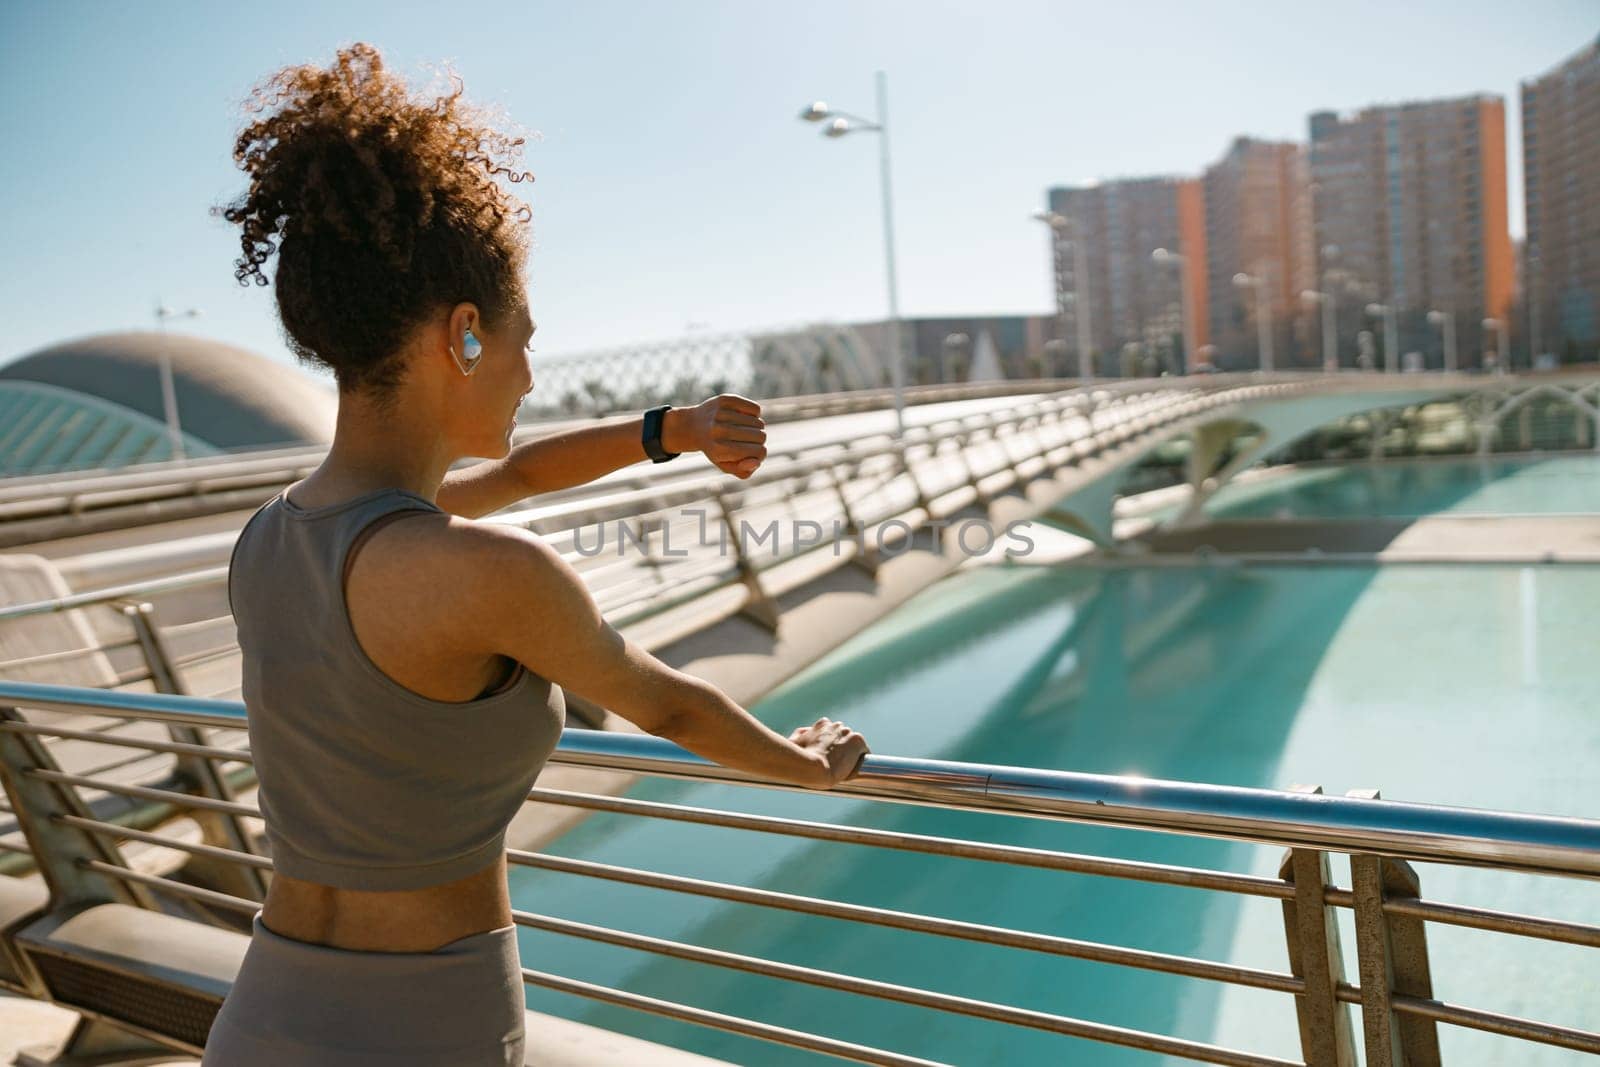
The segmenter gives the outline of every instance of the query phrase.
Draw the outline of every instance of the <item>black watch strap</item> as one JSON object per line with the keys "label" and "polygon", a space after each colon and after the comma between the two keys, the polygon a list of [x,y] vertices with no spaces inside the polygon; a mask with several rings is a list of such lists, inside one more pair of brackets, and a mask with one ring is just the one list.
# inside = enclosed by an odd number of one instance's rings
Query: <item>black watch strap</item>
{"label": "black watch strap", "polygon": [[654,462],[661,463],[674,458],[681,453],[667,451],[662,447],[661,438],[665,414],[671,408],[671,404],[662,404],[645,411],[643,419],[642,441],[645,452]]}

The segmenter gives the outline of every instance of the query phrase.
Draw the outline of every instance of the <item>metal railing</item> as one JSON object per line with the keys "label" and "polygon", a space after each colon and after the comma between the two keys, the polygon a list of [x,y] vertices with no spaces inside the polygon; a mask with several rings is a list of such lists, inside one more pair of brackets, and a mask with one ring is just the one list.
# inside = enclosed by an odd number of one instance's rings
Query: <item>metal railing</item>
{"label": "metal railing", "polygon": [[[143,464],[114,470],[85,470],[0,479],[0,533],[15,527],[131,509],[182,506],[216,508],[245,506],[311,472],[329,451],[325,445],[301,445]],[[847,392],[788,396],[762,400],[763,418],[770,424],[871,411],[893,405],[892,390],[863,389]],[[1064,383],[1054,379],[908,387],[907,402],[920,405],[1064,390]],[[604,413],[521,424],[514,435],[515,443],[608,418]],[[641,485],[675,477],[679,469],[666,467],[607,482]],[[590,487],[578,487],[563,493],[582,496]]]}
{"label": "metal railing", "polygon": [[[1369,1064],[1439,1064],[1438,1025],[1445,1024],[1572,1050],[1600,1053],[1600,1033],[1442,1001],[1433,995],[1425,929],[1431,923],[1600,949],[1600,926],[1423,899],[1411,860],[1589,879],[1600,877],[1600,821],[1383,801],[1371,793],[1332,797],[1311,788],[1275,791],[872,754],[852,779],[827,792],[877,804],[913,804],[1013,818],[1057,820],[1284,846],[1278,878],[675,804],[535,786],[528,802],[722,828],[1280,900],[1289,969],[1275,970],[509,848],[508,860],[518,866],[944,938],[994,945],[1284,994],[1291,999],[1307,1064],[1351,1064],[1359,1042]],[[249,762],[249,751],[55,727],[22,718],[21,708],[203,729],[236,727],[245,709],[233,702],[0,681],[0,773],[39,855],[55,914],[119,898],[171,909],[187,907],[197,922],[219,923],[219,914],[253,915],[260,899],[130,868],[118,848],[122,842],[154,842],[213,864],[234,864],[255,874],[272,869],[270,859],[255,852],[175,840],[92,817],[77,800],[82,792],[122,793],[187,810],[259,818],[256,806],[60,771],[40,741],[52,736],[190,755],[214,763]],[[1080,1018],[660,938],[517,908],[517,924],[593,942],[1054,1034],[1222,1064],[1281,1065],[1298,1061]],[[933,1061],[524,967],[527,984],[861,1063],[903,1065]],[[551,758],[552,763],[815,794],[712,763],[659,738],[568,728]],[[1357,972],[1346,977],[1336,916],[1340,908],[1355,913]],[[1330,885],[1329,853],[1350,855],[1353,885]],[[52,995],[43,978],[35,977],[35,995]],[[19,935],[22,954],[35,950],[26,931]]]}
{"label": "metal railing", "polygon": [[[541,534],[575,567],[611,624],[627,628],[682,609],[692,618],[667,632],[677,634],[705,627],[736,611],[771,630],[778,627],[777,597],[846,563],[875,572],[887,544],[1037,478],[1099,455],[1171,422],[1231,401],[1296,388],[1287,384],[1221,386],[1200,394],[1137,382],[1091,392],[1074,391],[1037,397],[997,411],[960,415],[915,426],[900,440],[887,432],[771,453],[761,472],[737,483],[718,472],[693,473],[662,484],[612,486],[580,499],[554,499],[485,520],[520,524]],[[97,684],[116,690],[151,688],[160,693],[193,694],[189,678],[239,654],[229,613],[161,625],[156,605],[175,595],[208,591],[219,600],[229,567],[220,566],[0,608],[0,648],[6,647],[6,628],[69,613],[108,610],[113,636],[91,644],[0,658],[0,677],[53,681],[92,665]],[[176,774],[204,795],[223,800],[255,781],[247,763],[215,781],[195,768],[152,755],[126,772],[166,781]],[[164,804],[129,804],[116,818],[131,829],[151,830],[172,814]],[[0,835],[0,874],[20,874],[31,860],[12,835]],[[221,813],[205,823],[207,842],[220,846],[242,841],[236,821]],[[784,535],[783,524],[795,518],[838,536],[808,540]],[[599,726],[605,713],[574,700],[574,716]],[[199,695],[236,696],[237,683]],[[243,744],[242,731],[218,739],[219,744]]]}
{"label": "metal railing", "polygon": [[[579,499],[551,495],[483,521],[516,523],[544,535],[582,575],[610,622],[623,627],[709,594],[743,584],[750,594],[742,607],[770,625],[772,598],[823,570],[852,561],[871,569],[895,525],[909,533],[1044,475],[1051,475],[1218,405],[1294,389],[1293,385],[1235,385],[1200,391],[1130,382],[1114,388],[1047,394],[996,411],[959,415],[915,426],[901,440],[886,432],[772,451],[759,472],[739,482],[703,469],[668,481],[608,484]],[[33,617],[102,608],[118,611],[132,624],[132,633],[117,642],[0,660],[0,677],[121,649],[139,649],[141,663],[116,675],[113,686],[152,684],[159,691],[178,691],[161,680],[181,678],[189,668],[237,653],[226,614],[181,623],[183,644],[192,646],[203,632],[223,640],[179,653],[165,650],[161,639],[177,636],[175,626],[158,627],[152,600],[202,589],[217,590],[226,582],[228,567],[217,566],[0,608],[0,627]],[[813,543],[780,534],[765,551],[750,549],[750,537],[702,537],[708,527],[763,532],[784,518],[798,518],[872,542],[859,552],[847,541],[834,553],[827,538]],[[817,565],[797,579],[791,564],[809,557]]]}
{"label": "metal railing", "polygon": [[[295,447],[149,464],[114,472],[88,471],[6,479],[0,486],[0,546],[68,534],[90,519],[148,521],[153,507],[174,516],[250,506],[309,472],[326,455],[326,446]],[[1330,376],[1306,372],[1282,372],[1271,374],[1226,374],[1177,378],[1096,381],[1082,391],[1076,381],[1043,379],[907,386],[906,403],[916,405],[1040,393],[1082,392],[1103,397],[1121,397],[1153,389],[1207,392],[1253,384],[1318,382],[1326,389],[1408,390],[1422,381],[1450,380],[1452,391],[1475,401],[1470,414],[1480,434],[1514,414],[1523,438],[1530,409],[1503,405],[1525,391],[1570,397],[1577,417],[1589,417],[1580,409],[1600,398],[1600,386],[1591,375],[1475,376],[1345,374]],[[893,404],[892,389],[860,388],[843,391],[762,399],[763,415],[770,424],[882,409]],[[518,440],[589,422],[592,417],[524,426],[517,433]],[[674,477],[676,470],[650,470],[626,480],[638,486]],[[578,497],[591,490],[581,487],[567,492]]]}

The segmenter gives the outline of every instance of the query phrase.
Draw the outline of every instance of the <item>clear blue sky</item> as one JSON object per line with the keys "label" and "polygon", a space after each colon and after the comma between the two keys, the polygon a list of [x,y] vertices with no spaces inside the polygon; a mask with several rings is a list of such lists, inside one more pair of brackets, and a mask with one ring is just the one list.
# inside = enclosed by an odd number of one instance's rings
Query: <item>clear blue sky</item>
{"label": "clear blue sky", "polygon": [[512,188],[532,205],[536,243],[528,272],[541,356],[617,342],[679,336],[690,322],[714,329],[881,317],[885,304],[875,140],[868,134],[827,141],[795,115],[812,98],[870,114],[875,68],[888,71],[902,308],[906,314],[1043,311],[1051,305],[1046,232],[1029,218],[1050,185],[1097,177],[1199,171],[1238,134],[1303,139],[1308,111],[1488,90],[1508,99],[1514,232],[1521,233],[1517,82],[1545,71],[1600,32],[1598,0],[1427,0],[1304,4],[1179,0],[942,2],[886,0],[471,3],[103,3],[8,0],[0,4],[0,323],[0,364],[48,343],[96,331],[150,327],[155,300],[204,309],[201,321],[176,325],[293,363],[279,339],[270,290],[233,282],[237,230],[206,211],[244,188],[230,155],[240,101],[259,78],[287,63],[328,62],[339,45],[367,39],[419,87],[429,62],[450,62],[473,100],[497,103],[539,136],[523,158],[538,180]]}

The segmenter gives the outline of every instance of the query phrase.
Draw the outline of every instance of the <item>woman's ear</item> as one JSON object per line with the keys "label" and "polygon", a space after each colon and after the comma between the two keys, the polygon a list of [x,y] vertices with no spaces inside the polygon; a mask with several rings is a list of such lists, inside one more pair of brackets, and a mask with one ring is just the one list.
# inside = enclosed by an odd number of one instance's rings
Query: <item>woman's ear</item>
{"label": "woman's ear", "polygon": [[[472,303],[461,303],[454,308],[448,320],[447,348],[464,375],[470,375],[476,368],[483,354],[482,342],[474,333],[472,327],[478,323],[477,309]],[[456,344],[459,338],[459,349]]]}

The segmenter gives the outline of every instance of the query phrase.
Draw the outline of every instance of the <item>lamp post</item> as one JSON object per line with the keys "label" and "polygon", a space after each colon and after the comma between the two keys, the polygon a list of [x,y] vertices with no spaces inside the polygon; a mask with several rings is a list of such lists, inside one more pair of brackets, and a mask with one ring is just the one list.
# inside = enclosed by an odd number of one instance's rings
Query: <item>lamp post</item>
{"label": "lamp post", "polygon": [[1331,291],[1304,290],[1301,294],[1302,303],[1308,307],[1320,305],[1321,309],[1322,335],[1322,358],[1324,373],[1336,373],[1339,369],[1334,311],[1334,297]]}
{"label": "lamp post", "polygon": [[886,73],[880,70],[876,72],[877,121],[871,121],[828,106],[822,101],[813,102],[799,115],[802,120],[813,122],[831,119],[822,132],[825,137],[838,138],[854,132],[877,132],[880,138],[880,169],[889,312],[889,329],[890,367],[893,385],[897,436],[904,435],[904,377],[894,244],[887,104]]}
{"label": "lamp post", "polygon": [[1256,313],[1258,328],[1258,348],[1260,371],[1269,372],[1274,368],[1272,342],[1271,310],[1266,287],[1266,281],[1264,273],[1255,275],[1238,272],[1233,278],[1234,285],[1239,288],[1252,288],[1256,290]]}
{"label": "lamp post", "polygon": [[186,459],[180,427],[170,355],[165,340],[165,325],[168,318],[197,318],[203,313],[196,307],[177,312],[163,304],[158,304],[155,314],[162,337],[158,346],[160,358],[160,378],[165,419],[167,425],[172,459],[180,461]]}
{"label": "lamp post", "polygon": [[1384,371],[1390,373],[1395,373],[1399,370],[1398,334],[1395,308],[1390,305],[1378,303],[1369,303],[1364,310],[1370,316],[1382,318],[1384,326],[1383,339]]}
{"label": "lamp post", "polygon": [[1152,252],[1152,260],[1158,264],[1171,264],[1178,267],[1183,337],[1184,357],[1179,369],[1179,374],[1186,374],[1197,350],[1197,331],[1190,295],[1188,271],[1190,263],[1185,255],[1161,247]]}
{"label": "lamp post", "polygon": [[1509,372],[1509,332],[1505,322],[1498,318],[1490,317],[1483,320],[1482,325],[1485,330],[1495,330],[1497,344],[1496,368],[1498,373],[1504,374]]}
{"label": "lamp post", "polygon": [[[1057,276],[1056,292],[1062,333],[1068,304],[1074,311],[1076,324],[1079,378],[1085,386],[1093,378],[1091,311],[1088,294],[1088,249],[1085,237],[1074,218],[1052,211],[1038,211],[1031,217],[1048,225],[1051,229]],[[1069,292],[1059,283],[1065,267],[1065,251],[1070,246],[1074,254],[1073,289]]]}
{"label": "lamp post", "polygon": [[1437,310],[1430,310],[1427,315],[1427,320],[1430,324],[1442,327],[1444,355],[1444,368],[1447,373],[1454,373],[1458,367],[1454,313]]}

